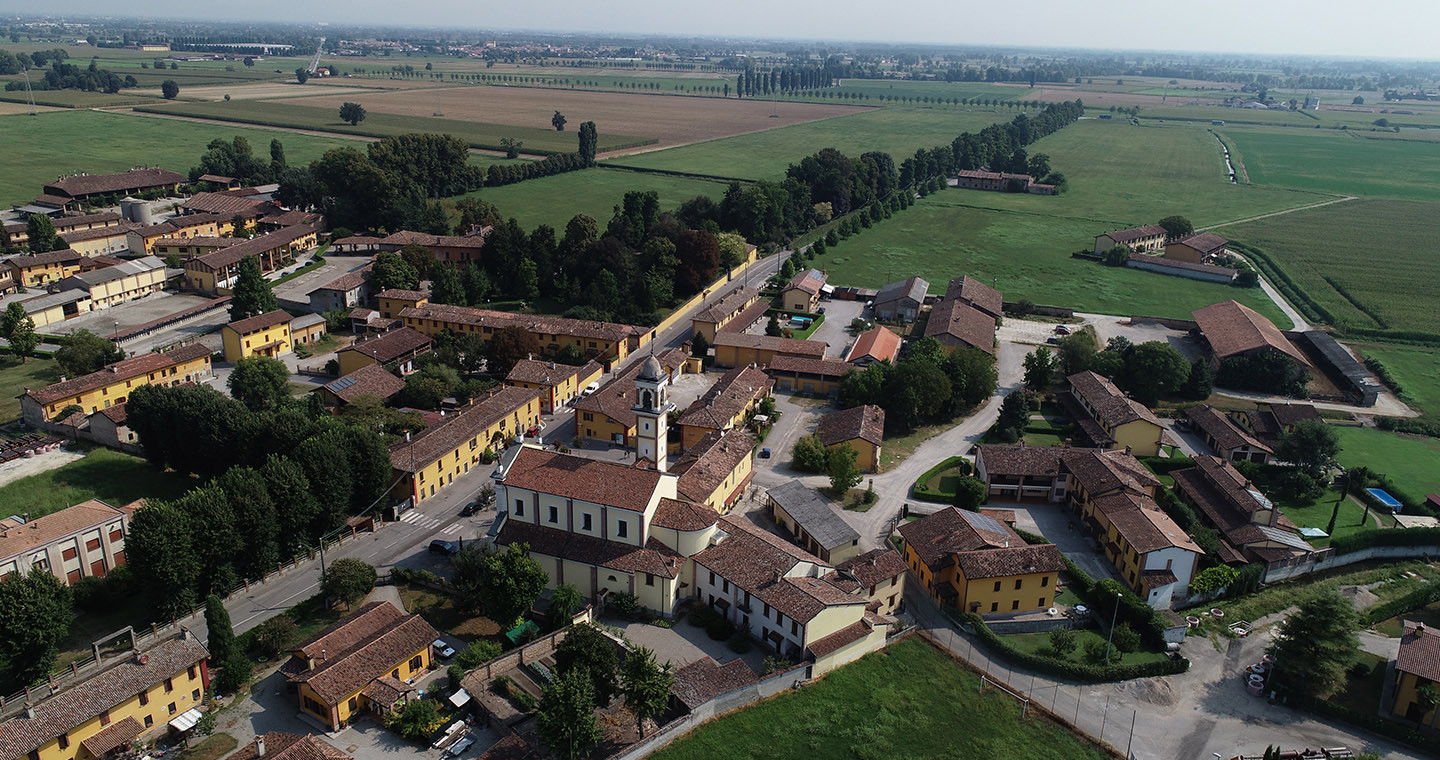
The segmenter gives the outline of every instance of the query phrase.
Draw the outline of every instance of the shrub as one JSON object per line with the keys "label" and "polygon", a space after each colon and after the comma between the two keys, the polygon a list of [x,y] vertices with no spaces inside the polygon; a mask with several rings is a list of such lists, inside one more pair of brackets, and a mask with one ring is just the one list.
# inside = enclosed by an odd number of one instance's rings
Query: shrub
{"label": "shrub", "polygon": [[1331,546],[1335,554],[1343,554],[1377,546],[1433,546],[1440,545],[1440,526],[1429,528],[1413,528],[1402,530],[1369,529],[1342,535],[1332,539]]}
{"label": "shrub", "polygon": [[[1106,643],[1092,639],[1087,641],[1084,647],[1085,657],[1088,662],[1099,665],[1106,664],[1107,649],[1109,649]],[[1115,654],[1112,650],[1110,655],[1113,659]]]}
{"label": "shrub", "polygon": [[611,595],[608,604],[612,611],[623,617],[630,618],[636,617],[640,612],[641,608],[637,596],[628,593],[620,592]]}
{"label": "shrub", "polygon": [[1190,592],[1194,594],[1209,594],[1228,587],[1238,577],[1239,572],[1228,566],[1220,565],[1203,570],[1193,578],[1189,586]]}
{"label": "shrub", "polygon": [[1114,630],[1112,636],[1112,640],[1115,647],[1122,652],[1129,653],[1137,651],[1140,647],[1140,637],[1130,625],[1126,623],[1120,623]]}
{"label": "shrub", "polygon": [[[980,639],[982,645],[998,656],[1016,665],[1054,676],[1092,683],[1126,680],[1175,674],[1188,670],[1189,661],[1181,658],[1134,664],[1113,664],[1109,666],[1060,660],[1017,650],[993,633],[979,616],[972,613],[944,610],[945,614],[958,621],[968,630],[973,630]],[[1092,641],[1091,645],[1098,643],[1100,648],[1097,661],[1104,658],[1104,643]]]}
{"label": "shrub", "polygon": [[774,655],[769,655],[763,660],[761,677],[774,673],[783,671],[793,667],[795,663],[785,658]]}
{"label": "shrub", "polygon": [[503,651],[503,647],[496,642],[488,640],[480,640],[471,643],[457,656],[456,664],[466,671],[475,669],[486,662],[499,656]]}
{"label": "shrub", "polygon": [[729,621],[722,617],[718,617],[706,626],[707,634],[712,640],[721,641],[729,639],[734,633],[734,627]]}
{"label": "shrub", "polygon": [[1078,645],[1075,632],[1071,629],[1065,628],[1061,628],[1051,631],[1049,636],[1050,648],[1057,656],[1064,657],[1074,651]]}
{"label": "shrub", "polygon": [[298,634],[298,629],[293,619],[288,615],[283,614],[268,619],[254,629],[252,639],[255,649],[264,656],[273,658],[288,650],[295,641]]}
{"label": "shrub", "polygon": [[688,614],[689,622],[696,627],[707,628],[719,617],[718,613],[712,608],[708,606],[702,605],[694,607]]}
{"label": "shrub", "polygon": [[1367,624],[1373,624],[1413,610],[1419,609],[1440,601],[1440,581],[1434,581],[1418,587],[1400,597],[1378,604],[1365,611],[1363,618]]}
{"label": "shrub", "polygon": [[458,688],[465,673],[464,669],[459,664],[451,664],[446,671],[449,685],[452,690]]}
{"label": "shrub", "polygon": [[745,634],[737,632],[728,639],[727,646],[734,652],[738,654],[743,654],[747,652],[751,649],[751,643],[749,639]]}

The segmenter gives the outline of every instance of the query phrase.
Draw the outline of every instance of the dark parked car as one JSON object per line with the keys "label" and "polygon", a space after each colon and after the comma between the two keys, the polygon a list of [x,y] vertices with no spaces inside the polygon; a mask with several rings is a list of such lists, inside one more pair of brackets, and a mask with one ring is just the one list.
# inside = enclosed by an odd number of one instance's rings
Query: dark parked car
{"label": "dark parked car", "polygon": [[472,501],[463,508],[460,512],[461,516],[471,516],[483,509],[479,501]]}
{"label": "dark parked car", "polygon": [[759,457],[763,459],[767,459],[771,458],[771,452],[768,447],[760,449]]}
{"label": "dark parked car", "polygon": [[454,542],[436,539],[429,544],[429,551],[437,553],[456,554],[460,549],[459,545]]}

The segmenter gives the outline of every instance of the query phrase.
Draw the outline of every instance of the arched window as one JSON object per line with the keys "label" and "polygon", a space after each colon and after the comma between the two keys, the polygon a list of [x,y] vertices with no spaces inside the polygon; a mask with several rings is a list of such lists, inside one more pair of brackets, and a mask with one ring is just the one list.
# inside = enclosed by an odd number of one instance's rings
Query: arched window
{"label": "arched window", "polygon": [[652,395],[650,391],[646,390],[641,392],[641,407],[648,409],[653,408]]}

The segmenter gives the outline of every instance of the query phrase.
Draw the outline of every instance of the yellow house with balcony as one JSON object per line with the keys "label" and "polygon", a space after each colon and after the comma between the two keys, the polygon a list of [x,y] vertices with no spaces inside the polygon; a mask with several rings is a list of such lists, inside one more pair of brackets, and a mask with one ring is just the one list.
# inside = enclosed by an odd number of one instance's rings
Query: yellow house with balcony
{"label": "yellow house with balcony", "polygon": [[1012,529],[990,516],[951,507],[900,526],[899,531],[904,541],[904,560],[925,592],[942,605],[984,616],[1020,614],[1046,609],[1052,605],[1060,571],[1064,569],[1063,557],[1053,544],[1029,545]]}
{"label": "yellow house with balcony", "polygon": [[391,464],[399,479],[392,493],[398,498],[409,498],[417,505],[474,467],[484,467],[484,461],[497,452],[511,439],[525,434],[527,430],[540,422],[540,392],[528,388],[504,387],[473,401],[464,408],[446,415],[441,421],[409,439],[396,444],[390,451]]}
{"label": "yellow house with balcony", "polygon": [[132,743],[160,735],[170,722],[183,717],[198,717],[199,712],[185,714],[201,706],[208,687],[207,650],[187,629],[181,633],[146,649],[102,661],[99,670],[47,697],[39,698],[31,705],[0,722],[0,756],[12,760],[87,760],[111,757],[128,751]]}
{"label": "yellow house with balcony", "polygon": [[229,323],[222,328],[222,339],[226,361],[233,362],[253,356],[273,357],[292,351],[293,343],[290,324],[293,318],[286,311],[278,310]]}
{"label": "yellow house with balcony", "polygon": [[1160,421],[1148,408],[1125,395],[1111,380],[1089,370],[1069,376],[1070,393],[1060,395],[1068,412],[1074,417],[1081,432],[1094,446],[1106,449],[1124,449],[1135,456],[1154,456],[1159,454],[1162,446],[1172,445]]}
{"label": "yellow house with balcony", "polygon": [[60,411],[72,405],[81,407],[85,415],[125,402],[134,388],[147,384],[178,385],[184,382],[199,382],[211,377],[210,350],[203,345],[192,344],[165,352],[154,352],[128,358],[92,373],[33,390],[27,389],[21,397],[22,413],[27,423],[38,426],[53,419]]}
{"label": "yellow house with balcony", "polygon": [[3,263],[12,270],[15,283],[26,287],[39,287],[51,282],[55,282],[78,273],[84,257],[78,251],[64,250],[14,256]]}

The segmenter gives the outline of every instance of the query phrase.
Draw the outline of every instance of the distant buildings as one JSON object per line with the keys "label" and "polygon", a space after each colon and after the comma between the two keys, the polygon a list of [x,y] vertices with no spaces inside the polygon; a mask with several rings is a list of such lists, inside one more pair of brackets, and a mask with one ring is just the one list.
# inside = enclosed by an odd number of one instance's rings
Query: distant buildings
{"label": "distant buildings", "polygon": [[1055,194],[1056,186],[1039,183],[1030,175],[1005,172],[995,172],[984,169],[978,170],[961,170],[955,175],[956,186],[962,189],[970,189],[1000,192],[1051,195]]}
{"label": "distant buildings", "polygon": [[42,187],[45,194],[78,200],[84,200],[99,196],[136,193],[160,190],[173,192],[187,179],[178,173],[156,168],[137,168],[123,173],[98,175],[82,174],[61,178]]}
{"label": "distant buildings", "polygon": [[27,389],[21,397],[22,413],[28,424],[41,425],[69,406],[78,406],[85,415],[125,402],[133,388],[148,384],[177,385],[187,382],[199,382],[211,377],[210,350],[198,343],[164,352],[154,352],[127,358],[88,375],[66,380],[38,389]]}
{"label": "distant buildings", "polygon": [[1096,236],[1093,251],[1096,255],[1103,254],[1118,245],[1125,247],[1136,253],[1156,253],[1162,251],[1168,238],[1168,230],[1158,225],[1148,225],[1140,227],[1118,230]]}
{"label": "distant buildings", "polygon": [[0,518],[0,580],[13,573],[26,574],[36,569],[48,572],[70,585],[84,577],[105,577],[112,569],[126,564],[125,545],[128,519],[139,503],[116,508],[97,500],[90,500],[56,512],[25,521],[17,517]]}

